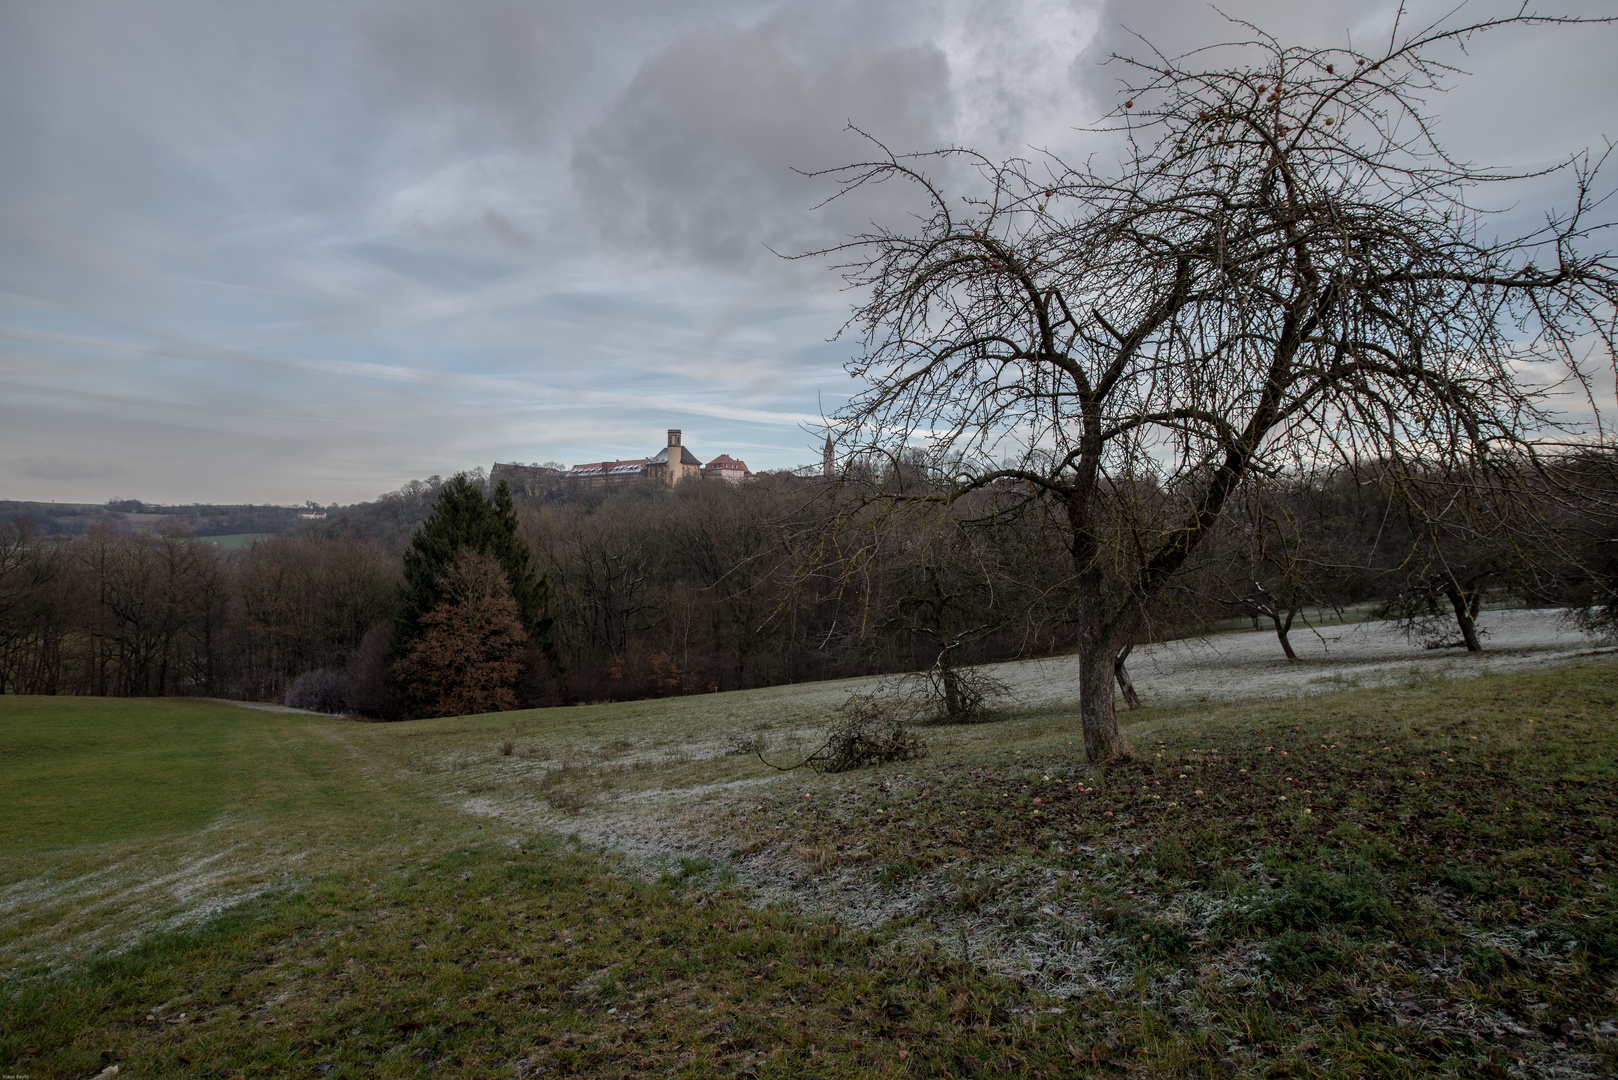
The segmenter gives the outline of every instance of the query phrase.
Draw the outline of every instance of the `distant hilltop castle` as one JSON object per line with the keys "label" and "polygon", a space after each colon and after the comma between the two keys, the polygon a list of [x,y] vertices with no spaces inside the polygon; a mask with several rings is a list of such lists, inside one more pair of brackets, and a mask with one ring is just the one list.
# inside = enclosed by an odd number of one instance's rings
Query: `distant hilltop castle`
{"label": "distant hilltop castle", "polygon": [[654,456],[647,458],[586,463],[563,469],[517,463],[495,463],[490,474],[491,481],[506,480],[514,492],[533,492],[553,480],[566,479],[596,484],[627,483],[645,476],[671,486],[698,476],[721,479],[733,483],[739,483],[753,475],[744,462],[723,454],[704,464],[681,442],[681,429],[668,429],[667,445]]}

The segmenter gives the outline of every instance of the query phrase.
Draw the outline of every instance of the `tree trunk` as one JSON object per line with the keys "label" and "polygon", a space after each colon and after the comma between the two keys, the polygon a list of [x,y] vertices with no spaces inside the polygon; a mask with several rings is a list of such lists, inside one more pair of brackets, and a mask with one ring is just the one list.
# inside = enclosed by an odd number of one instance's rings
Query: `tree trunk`
{"label": "tree trunk", "polygon": [[1480,592],[1471,603],[1454,582],[1445,582],[1444,591],[1452,605],[1465,646],[1469,652],[1480,652],[1481,646],[1475,623],[1475,613],[1480,605],[1481,597]]}
{"label": "tree trunk", "polygon": [[1290,611],[1283,622],[1278,612],[1272,611],[1271,617],[1279,640],[1286,656],[1289,661],[1295,661],[1299,659],[1289,641],[1290,628],[1296,613]]}
{"label": "tree trunk", "polygon": [[952,719],[957,718],[963,711],[959,685],[959,677],[956,671],[950,666],[947,652],[939,658],[940,680],[945,701],[946,715]]}
{"label": "tree trunk", "polygon": [[1081,647],[1081,717],[1087,761],[1098,762],[1129,758],[1130,751],[1117,726],[1113,685],[1115,678],[1114,658],[1098,650],[1093,653]]}
{"label": "tree trunk", "polygon": [[1100,550],[1084,519],[1085,506],[1079,498],[1070,498],[1066,507],[1073,531],[1071,552],[1076,572],[1075,592],[1080,673],[1080,714],[1087,762],[1096,763],[1133,757],[1130,748],[1118,730],[1113,686],[1117,678],[1119,650],[1132,642],[1137,626],[1108,625],[1102,593],[1102,575],[1098,569]]}
{"label": "tree trunk", "polygon": [[1125,663],[1132,648],[1132,644],[1120,650],[1114,662],[1114,673],[1116,682],[1126,707],[1130,710],[1139,708],[1141,703],[1125,667]]}

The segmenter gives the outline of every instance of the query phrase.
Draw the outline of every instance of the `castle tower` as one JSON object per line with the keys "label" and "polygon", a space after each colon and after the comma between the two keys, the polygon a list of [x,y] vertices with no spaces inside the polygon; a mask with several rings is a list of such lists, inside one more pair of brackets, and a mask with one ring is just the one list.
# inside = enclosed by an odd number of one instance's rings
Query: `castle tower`
{"label": "castle tower", "polygon": [[657,477],[671,486],[700,473],[701,462],[682,446],[680,429],[667,429],[667,446],[648,462],[648,473]]}
{"label": "castle tower", "polygon": [[830,479],[835,478],[835,457],[833,444],[829,432],[826,437],[823,452],[823,468],[822,472],[823,478]]}

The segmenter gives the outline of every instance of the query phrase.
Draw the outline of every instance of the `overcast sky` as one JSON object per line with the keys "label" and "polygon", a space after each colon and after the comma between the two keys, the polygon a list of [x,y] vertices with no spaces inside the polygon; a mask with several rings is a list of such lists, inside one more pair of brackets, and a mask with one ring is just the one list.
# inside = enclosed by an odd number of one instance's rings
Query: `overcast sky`
{"label": "overcast sky", "polygon": [[[1119,72],[1100,63],[1137,32],[1169,52],[1228,36],[1218,14],[1200,3],[1047,0],[753,3],[718,0],[277,0],[255,4],[145,0],[0,0],[0,499],[354,502],[424,476],[510,460],[575,462],[651,454],[673,426],[701,459],[728,452],[758,470],[814,461],[812,425],[846,398],[851,341],[833,341],[851,300],[824,265],[783,261],[769,252],[806,249],[904,212],[895,195],[815,210],[829,188],[798,173],[862,156],[849,121],[903,150],[967,144],[995,154],[1108,149],[1082,130],[1114,106]],[[1476,43],[1449,95],[1432,103],[1444,139],[1464,157],[1505,165],[1547,164],[1616,136],[1618,28],[1509,32]],[[1292,43],[1370,47],[1389,33],[1392,3],[1222,2]],[[1431,19],[1454,5],[1413,3],[1412,23]],[[1610,11],[1610,3],[1574,0],[1559,11]],[[1462,9],[1469,21],[1503,9],[1486,1]]]}

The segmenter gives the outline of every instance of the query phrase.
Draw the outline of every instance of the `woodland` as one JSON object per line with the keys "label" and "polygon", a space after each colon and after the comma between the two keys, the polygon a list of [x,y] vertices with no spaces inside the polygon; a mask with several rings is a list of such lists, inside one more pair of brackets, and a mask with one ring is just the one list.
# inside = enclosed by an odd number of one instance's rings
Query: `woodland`
{"label": "woodland", "polygon": [[[600,488],[565,481],[512,504],[477,473],[420,481],[235,551],[177,533],[104,528],[76,537],[46,537],[24,517],[0,525],[0,678],[7,693],[200,696],[282,701],[302,678],[307,706],[380,718],[690,694],[877,673],[960,670],[991,661],[1072,652],[1076,637],[1072,562],[1062,517],[1013,481],[960,493],[943,468],[917,454],[900,463],[853,462],[836,481],[771,472],[741,486],[715,481]],[[1139,643],[1242,627],[1273,631],[1278,662],[1290,651],[1289,637],[1321,612],[1346,611],[1403,619],[1418,646],[1485,648],[1471,624],[1482,604],[1568,606],[1594,630],[1611,630],[1618,559],[1612,551],[1610,509],[1618,499],[1618,460],[1588,451],[1547,462],[1520,528],[1479,529],[1423,516],[1361,470],[1244,483],[1141,629]],[[484,697],[419,657],[402,668],[427,616],[440,631],[464,630],[459,670],[498,669]],[[1173,502],[1177,493],[1140,484],[1119,507]],[[1115,558],[1129,560],[1128,517],[1119,516]],[[457,566],[463,549],[494,557]],[[421,555],[437,529],[438,553]],[[466,540],[481,521],[488,535]]]}

